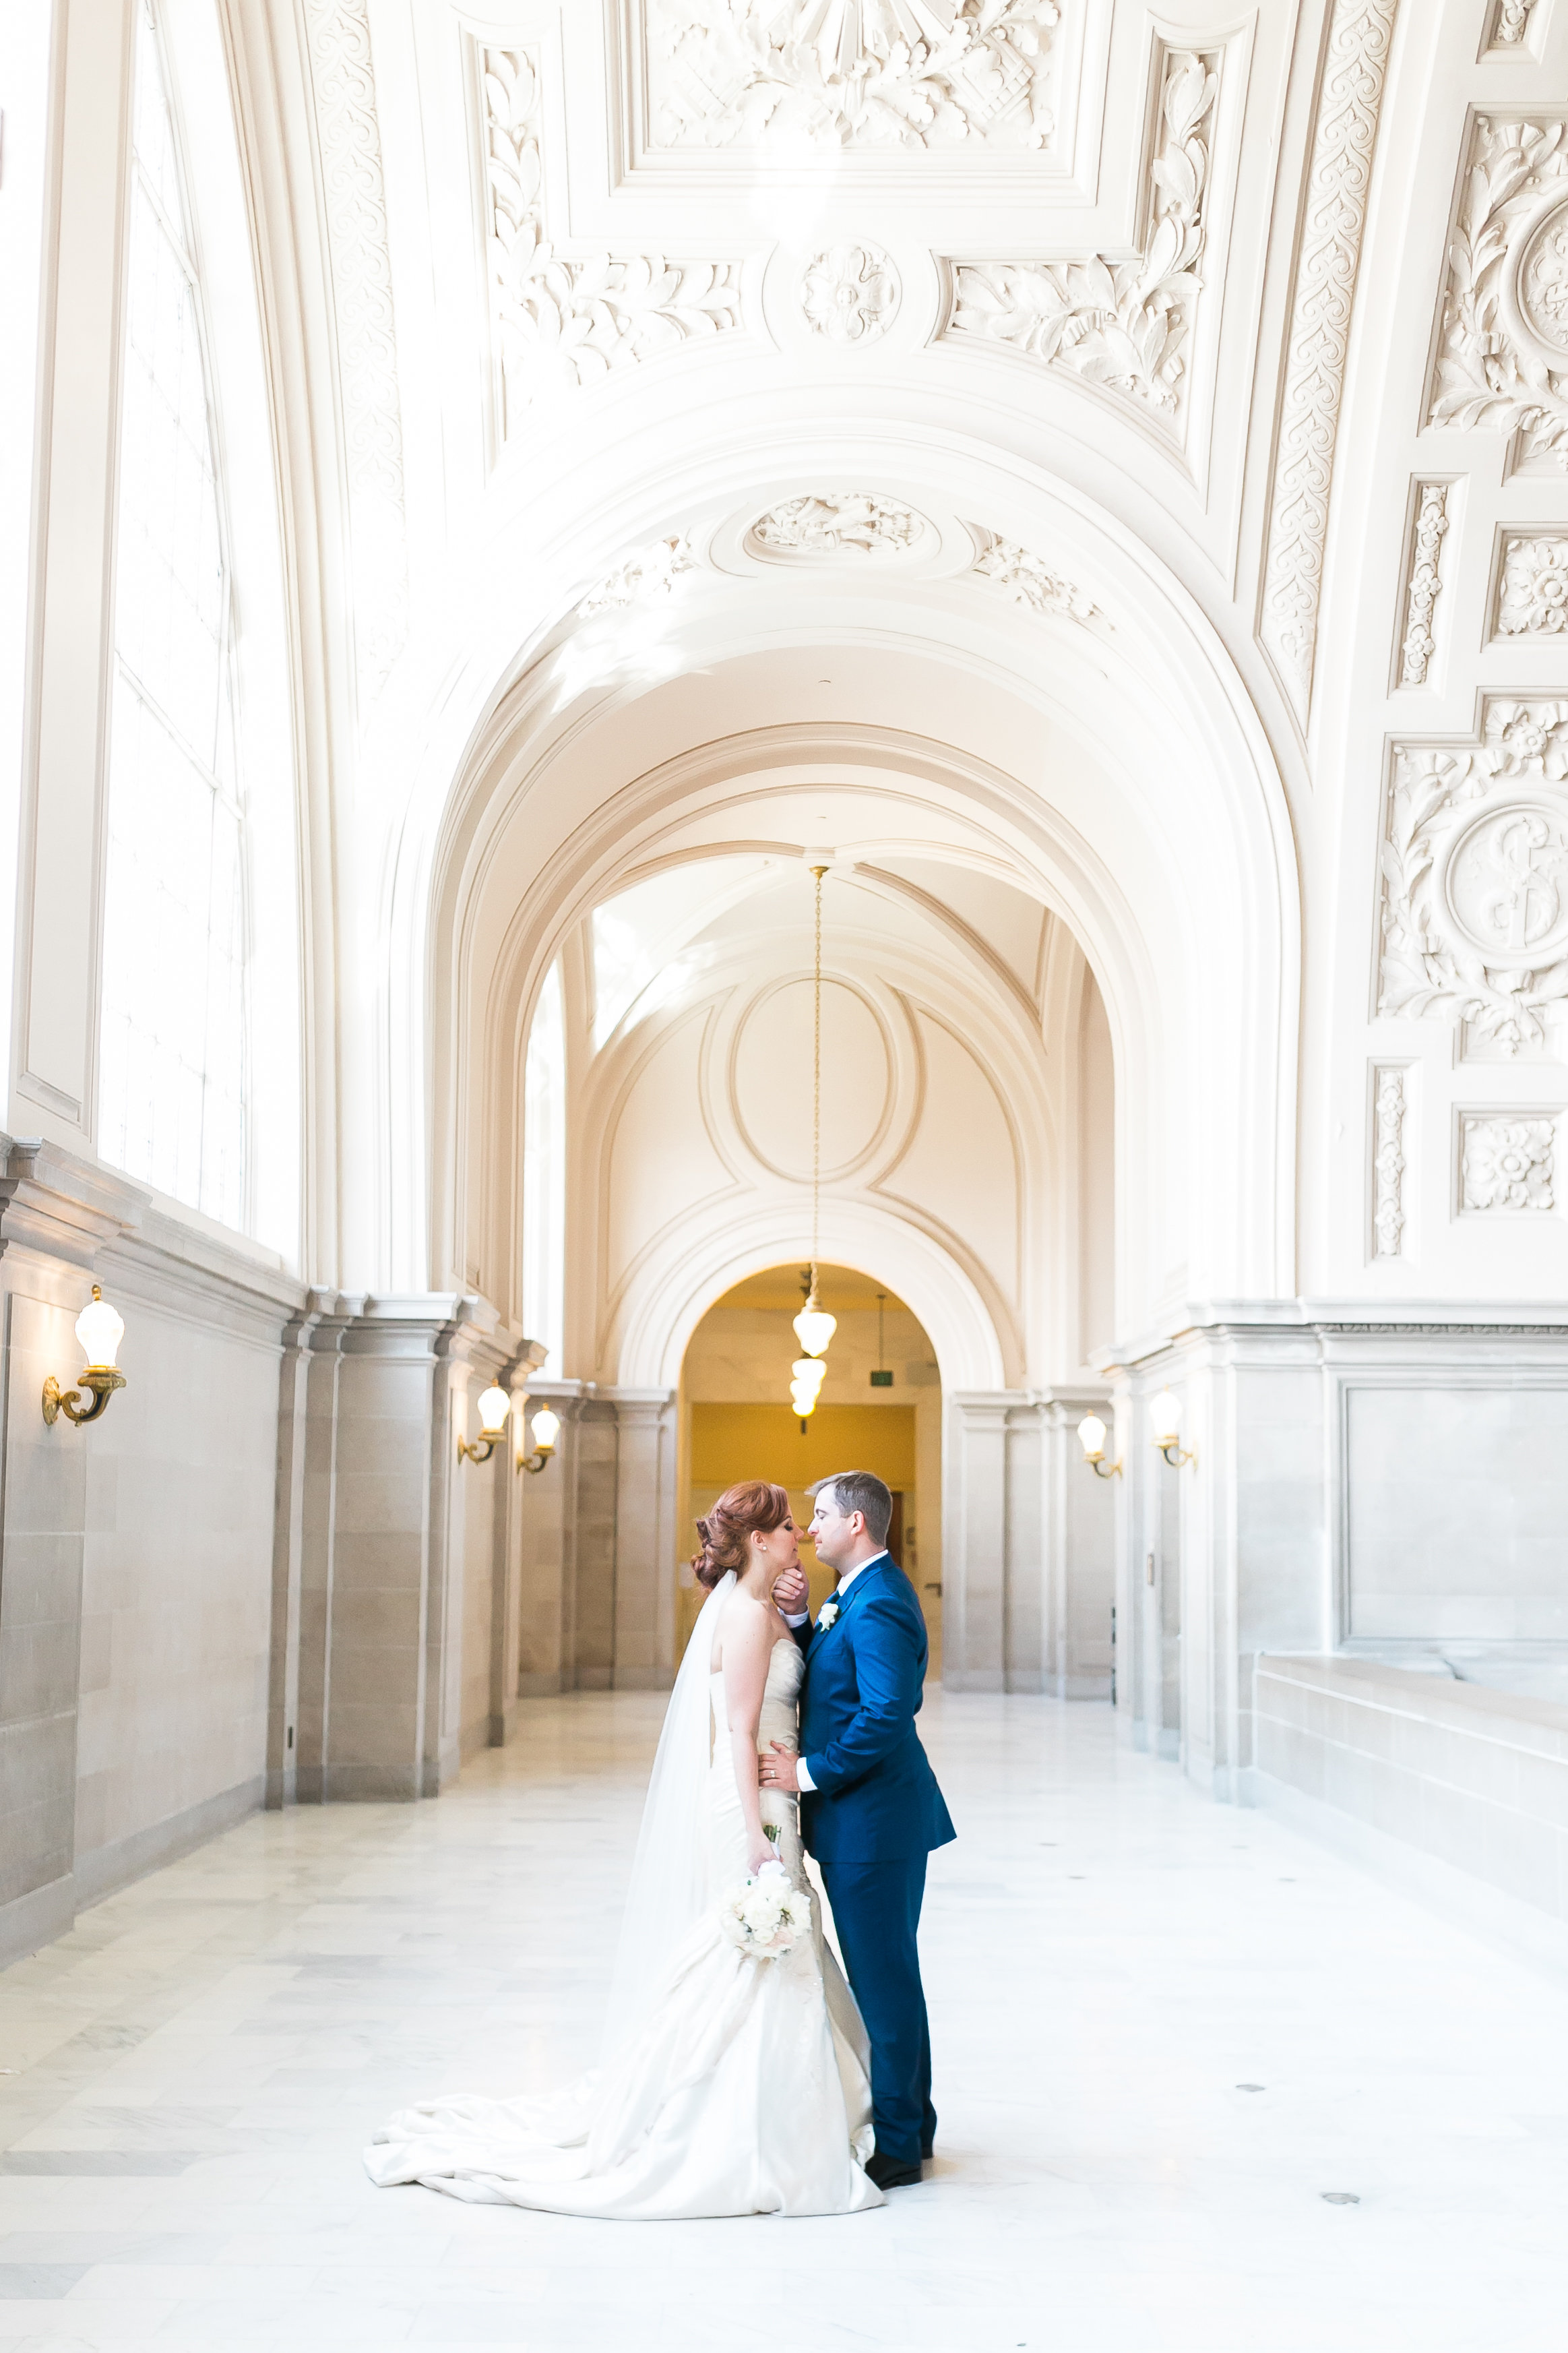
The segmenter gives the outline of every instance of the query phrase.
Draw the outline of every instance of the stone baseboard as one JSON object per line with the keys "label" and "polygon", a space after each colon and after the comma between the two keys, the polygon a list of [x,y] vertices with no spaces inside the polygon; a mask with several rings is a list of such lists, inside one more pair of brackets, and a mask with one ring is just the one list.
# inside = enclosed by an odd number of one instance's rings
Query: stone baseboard
{"label": "stone baseboard", "polygon": [[4,1967],[39,1949],[68,1931],[73,1925],[77,1907],[77,1883],[73,1875],[67,1874],[0,1905],[0,1967]]}
{"label": "stone baseboard", "polygon": [[1489,1946],[1549,1970],[1555,1979],[1568,1974],[1568,1925],[1530,1904],[1330,1804],[1252,1767],[1247,1776],[1245,1800],[1434,1910]]}
{"label": "stone baseboard", "polygon": [[84,1909],[134,1881],[185,1855],[264,1806],[267,1790],[267,1776],[263,1773],[135,1833],[75,1857],[74,1878],[78,1910]]}

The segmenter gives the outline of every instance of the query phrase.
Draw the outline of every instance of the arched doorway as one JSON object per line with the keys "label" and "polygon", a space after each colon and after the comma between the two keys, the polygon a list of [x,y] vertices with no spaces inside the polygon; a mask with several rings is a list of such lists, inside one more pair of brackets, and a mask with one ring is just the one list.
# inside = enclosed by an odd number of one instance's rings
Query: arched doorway
{"label": "arched doorway", "polygon": [[[725,1487],[744,1477],[764,1477],[787,1487],[798,1523],[809,1516],[808,1485],[837,1470],[866,1469],[886,1481],[895,1499],[889,1546],[919,1592],[931,1636],[932,1677],[941,1673],[942,1599],[942,1389],[937,1351],[920,1319],[884,1282],[843,1266],[820,1268],[821,1299],[837,1319],[821,1398],[803,1426],[787,1403],[788,1366],[798,1351],[791,1323],[803,1297],[799,1268],[785,1263],[749,1277],[726,1291],[702,1315],[687,1345],[680,1379],[680,1491],[684,1499],[683,1533],[695,1545],[695,1523]],[[701,1596],[684,1560],[678,1572],[677,1638],[682,1650]],[[815,1610],[832,1582],[805,1549]]]}

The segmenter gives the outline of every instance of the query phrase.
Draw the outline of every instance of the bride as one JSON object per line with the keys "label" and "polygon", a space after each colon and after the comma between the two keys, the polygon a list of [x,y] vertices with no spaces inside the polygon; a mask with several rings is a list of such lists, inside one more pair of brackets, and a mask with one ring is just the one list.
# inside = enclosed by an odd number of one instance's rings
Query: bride
{"label": "bride", "polygon": [[796,1889],[806,1888],[795,1796],[759,1786],[757,1759],[774,1741],[795,1749],[803,1657],[772,1599],[775,1581],[798,1564],[798,1540],[784,1489],[752,1481],[730,1488],[699,1526],[704,1547],[692,1565],[709,1592],[675,1683],[650,1781],[612,1986],[602,2069],[550,2101],[451,2095],[395,2115],[364,2155],[370,2178],[380,2186],[415,2182],[466,2200],[612,2219],[663,2220],[763,2213],[817,2215],[861,2211],[884,2202],[862,2168],[873,2147],[866,2030],[811,1900],[811,1934],[777,1959],[753,1959],[725,1936],[716,1915],[720,1898],[777,1857]]}

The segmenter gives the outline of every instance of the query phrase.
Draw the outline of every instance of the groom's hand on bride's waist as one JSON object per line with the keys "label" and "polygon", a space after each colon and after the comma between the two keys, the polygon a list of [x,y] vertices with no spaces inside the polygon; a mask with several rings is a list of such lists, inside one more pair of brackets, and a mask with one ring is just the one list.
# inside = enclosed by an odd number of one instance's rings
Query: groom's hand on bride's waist
{"label": "groom's hand on bride's waist", "polygon": [[802,1786],[798,1772],[799,1760],[795,1752],[775,1740],[771,1745],[772,1754],[759,1758],[760,1779],[763,1785],[789,1791],[798,1791]]}

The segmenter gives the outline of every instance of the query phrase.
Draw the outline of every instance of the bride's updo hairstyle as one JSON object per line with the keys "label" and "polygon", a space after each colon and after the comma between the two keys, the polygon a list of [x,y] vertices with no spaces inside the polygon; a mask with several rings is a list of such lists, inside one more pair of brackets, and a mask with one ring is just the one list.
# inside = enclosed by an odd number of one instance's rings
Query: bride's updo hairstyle
{"label": "bride's updo hairstyle", "polygon": [[750,1535],[771,1533],[781,1526],[791,1510],[786,1490],[763,1481],[747,1481],[733,1485],[721,1494],[707,1516],[696,1523],[703,1548],[692,1556],[691,1566],[698,1582],[711,1590],[727,1572],[743,1573],[748,1561]]}

